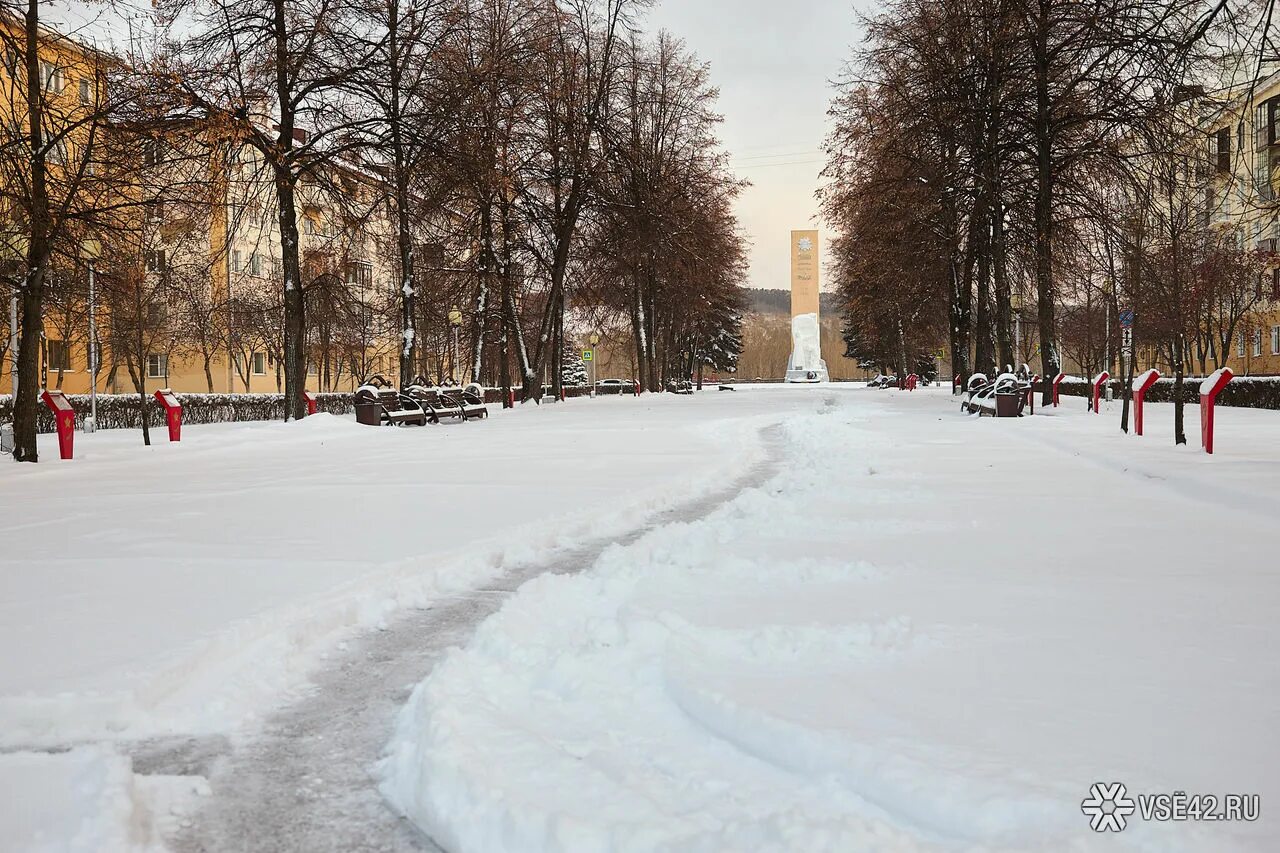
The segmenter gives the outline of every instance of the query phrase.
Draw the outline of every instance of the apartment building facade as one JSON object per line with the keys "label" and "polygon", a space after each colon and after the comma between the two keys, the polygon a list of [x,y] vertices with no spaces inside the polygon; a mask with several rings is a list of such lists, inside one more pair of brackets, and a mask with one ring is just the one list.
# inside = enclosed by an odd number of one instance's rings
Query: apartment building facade
{"label": "apartment building facade", "polygon": [[[1280,72],[1233,90],[1219,109],[1204,121],[1209,178],[1205,186],[1205,217],[1209,227],[1236,229],[1243,248],[1269,253],[1280,252]],[[1257,279],[1254,306],[1245,314],[1226,354],[1226,365],[1237,375],[1280,375],[1280,253]]]}
{"label": "apartment building facade", "polygon": [[[57,179],[61,170],[110,168],[117,178],[118,226],[62,236],[76,245],[60,245],[46,300],[40,359],[40,384],[73,393],[134,393],[139,378],[150,388],[169,387],[182,392],[276,392],[282,387],[282,290],[280,230],[272,177],[253,146],[213,133],[214,122],[172,120],[128,151],[101,146],[104,165],[77,150],[96,123],[82,119],[101,105],[102,67],[119,59],[72,36],[48,28],[40,42],[42,102],[72,131],[52,147],[49,168]],[[304,286],[314,297],[307,386],[316,390],[350,390],[367,374],[395,369],[400,335],[395,316],[399,295],[398,275],[391,267],[392,228],[382,198],[380,177],[357,164],[339,162],[297,189]],[[7,142],[21,142],[25,70],[18,60],[21,34],[15,21],[6,20],[8,48],[0,78]],[[5,218],[5,315],[16,301],[14,284],[24,269],[20,215]],[[13,386],[14,322],[6,315],[0,374],[0,394]],[[96,371],[91,370],[91,346],[98,357]],[[130,170],[128,182],[118,181],[121,169]],[[90,316],[97,330],[91,341]]]}

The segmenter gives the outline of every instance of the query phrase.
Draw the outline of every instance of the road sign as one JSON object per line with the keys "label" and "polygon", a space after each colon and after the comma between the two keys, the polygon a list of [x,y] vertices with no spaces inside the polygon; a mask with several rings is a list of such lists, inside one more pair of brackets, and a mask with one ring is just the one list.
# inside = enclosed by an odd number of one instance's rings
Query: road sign
{"label": "road sign", "polygon": [[1130,326],[1122,327],[1122,346],[1127,351],[1131,350],[1133,345],[1133,330]]}
{"label": "road sign", "polygon": [[1131,329],[1134,323],[1135,315],[1134,311],[1131,309],[1122,309],[1119,314],[1119,318],[1120,326],[1125,329]]}
{"label": "road sign", "polygon": [[593,351],[589,350],[584,350],[582,353],[582,362],[589,362],[593,361]]}

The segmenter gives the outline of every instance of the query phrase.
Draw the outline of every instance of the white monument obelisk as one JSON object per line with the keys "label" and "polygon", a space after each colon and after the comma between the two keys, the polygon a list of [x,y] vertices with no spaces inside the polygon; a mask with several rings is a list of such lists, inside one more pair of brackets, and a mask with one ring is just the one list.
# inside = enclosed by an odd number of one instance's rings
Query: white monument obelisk
{"label": "white monument obelisk", "polygon": [[827,366],[821,355],[819,281],[819,233],[815,230],[791,231],[791,296],[792,318],[792,349],[787,368],[786,382],[829,382]]}

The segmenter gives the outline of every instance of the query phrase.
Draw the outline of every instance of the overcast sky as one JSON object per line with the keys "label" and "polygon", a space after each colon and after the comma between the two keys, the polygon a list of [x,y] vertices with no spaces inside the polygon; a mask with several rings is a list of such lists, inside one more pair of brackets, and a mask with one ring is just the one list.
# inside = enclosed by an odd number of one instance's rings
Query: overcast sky
{"label": "overcast sky", "polygon": [[[681,37],[700,58],[711,63],[712,81],[721,89],[722,136],[733,159],[734,172],[753,183],[738,203],[738,218],[753,244],[750,286],[785,289],[789,287],[789,233],[791,229],[820,228],[814,194],[822,164],[821,145],[826,132],[826,113],[832,93],[830,85],[859,37],[854,0],[808,0],[796,4],[774,0],[660,0],[650,16],[652,32],[664,28]],[[872,0],[857,0],[858,8],[871,8]]]}

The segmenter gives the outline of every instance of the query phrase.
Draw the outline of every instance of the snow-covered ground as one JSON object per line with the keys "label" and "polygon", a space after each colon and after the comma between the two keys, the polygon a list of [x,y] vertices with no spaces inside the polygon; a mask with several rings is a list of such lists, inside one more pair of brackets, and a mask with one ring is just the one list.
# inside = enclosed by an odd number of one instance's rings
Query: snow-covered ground
{"label": "snow-covered ground", "polygon": [[[785,469],[765,487],[747,492],[704,520],[658,529],[633,544],[608,550],[587,574],[532,580],[413,693],[381,769],[387,797],[453,851],[823,851],[995,849],[1273,850],[1280,830],[1274,811],[1280,791],[1280,675],[1270,650],[1280,647],[1280,580],[1273,569],[1271,520],[1280,491],[1280,413],[1220,409],[1216,456],[1200,452],[1196,409],[1188,409],[1189,448],[1170,443],[1172,407],[1149,406],[1147,438],[1124,437],[1116,428],[1117,402],[1101,415],[1085,414],[1083,399],[1019,422],[964,418],[943,390],[911,394],[835,387],[806,389],[827,404],[817,415],[796,404],[801,389],[741,389],[733,404],[771,398],[784,410]],[[1255,822],[1157,822],[1130,815],[1124,833],[1094,834],[1081,807],[1093,783],[1125,783],[1128,794],[1260,794],[1262,815]]]}
{"label": "snow-covered ground", "polygon": [[556,545],[631,529],[647,515],[714,488],[759,455],[759,425],[782,417],[775,403],[762,397],[706,394],[696,399],[667,396],[586,400],[495,413],[488,421],[423,428],[373,429],[324,415],[298,423],[188,427],[176,446],[157,429],[155,446],[144,448],[136,431],[76,435],[76,459],[59,461],[54,436],[43,436],[38,467],[0,462],[0,690],[0,789],[24,794],[0,799],[0,850],[115,850],[123,838],[144,846],[156,837],[155,800],[199,793],[198,780],[183,780],[160,792],[160,780],[131,776],[129,760],[111,745],[168,735],[232,735],[252,727],[260,715],[306,687],[307,673],[330,650],[359,631],[380,626],[397,611],[473,586]]}
{"label": "snow-covered ground", "polygon": [[[399,613],[544,563],[551,548],[630,532],[661,511],[718,491],[767,454],[781,454],[784,472],[697,523],[664,525],[632,544],[608,549],[587,574],[533,580],[413,694],[380,772],[387,797],[451,850],[895,850],[969,847],[1060,850],[1099,844],[1160,850],[1271,849],[1280,723],[1280,680],[1266,650],[1277,645],[1278,584],[1269,568],[1267,521],[1280,494],[1280,413],[1220,409],[1216,456],[1199,451],[1196,411],[1188,409],[1189,448],[1169,443],[1170,406],[1150,406],[1147,439],[1119,435],[1112,412],[1089,416],[1082,400],[1018,423],[964,418],[944,389],[906,393],[840,386],[742,387],[733,393],[584,400],[496,414],[489,422],[415,429],[368,429],[332,416],[285,424],[186,428],[182,444],[143,448],[135,432],[77,436],[77,460],[57,462],[54,437],[44,437],[41,466],[0,465],[0,839],[0,851],[155,850],[211,791],[203,778],[135,774],[130,751],[161,736],[246,739],[267,712],[312,691],[307,674],[365,631],[395,623]],[[1253,824],[1131,824],[1121,837],[1094,836],[1079,808],[1092,782],[1124,781],[1131,792],[1262,793],[1262,817]],[[760,430],[777,422],[780,447],[764,448]]]}

